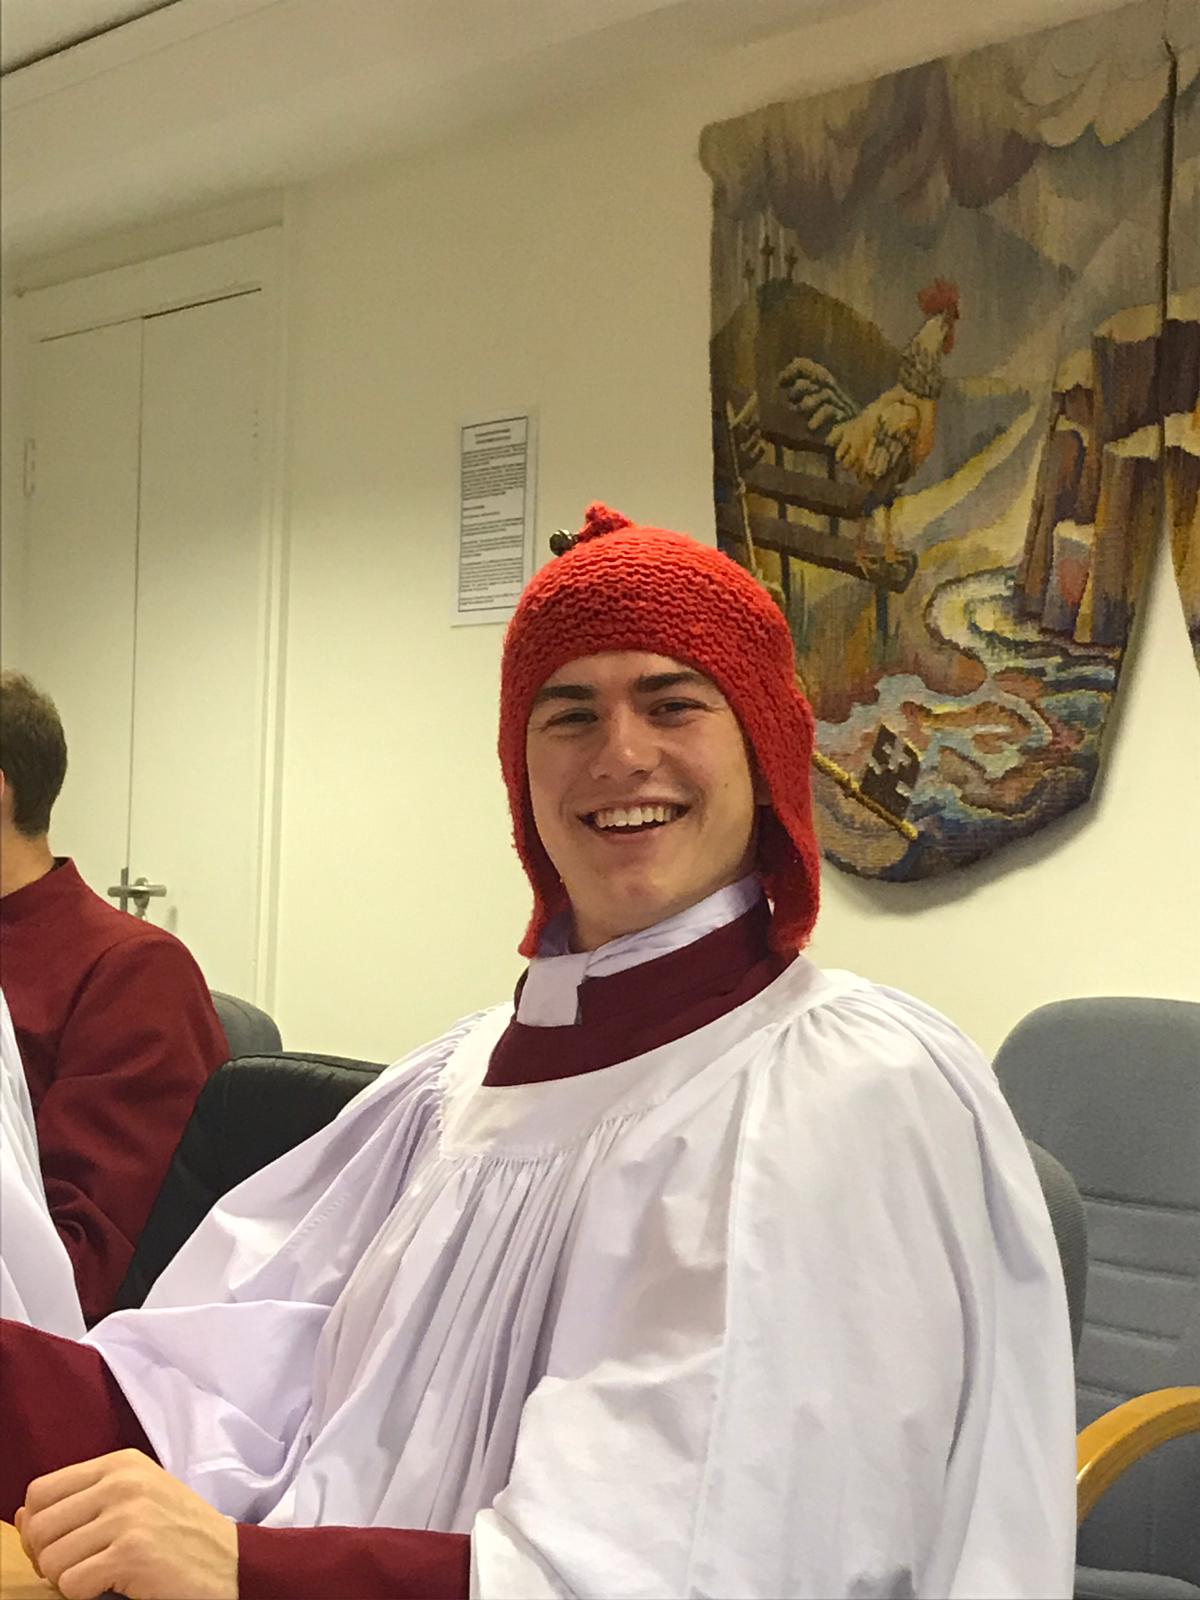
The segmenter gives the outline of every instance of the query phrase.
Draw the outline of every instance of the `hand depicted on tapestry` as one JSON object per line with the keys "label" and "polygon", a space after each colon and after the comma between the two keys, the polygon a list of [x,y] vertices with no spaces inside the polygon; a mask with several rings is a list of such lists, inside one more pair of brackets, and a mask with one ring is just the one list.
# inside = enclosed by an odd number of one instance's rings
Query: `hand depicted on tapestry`
{"label": "hand depicted on tapestry", "polygon": [[876,510],[883,509],[883,562],[890,565],[896,558],[891,512],[897,493],[932,453],[936,434],[937,405],[943,384],[942,362],[953,348],[960,311],[959,291],[955,284],[940,277],[920,292],[916,298],[926,320],[901,353],[897,383],[861,408],[827,366],[805,355],[793,359],[780,375],[779,383],[792,407],[801,413],[810,432],[833,448],[837,461],[869,491],[858,526],[857,558],[864,577],[870,577],[866,529]]}

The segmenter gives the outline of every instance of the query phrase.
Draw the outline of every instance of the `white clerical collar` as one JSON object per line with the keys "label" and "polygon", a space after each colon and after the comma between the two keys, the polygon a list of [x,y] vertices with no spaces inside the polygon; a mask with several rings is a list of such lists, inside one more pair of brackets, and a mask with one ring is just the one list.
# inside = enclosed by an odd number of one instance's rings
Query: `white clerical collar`
{"label": "white clerical collar", "polygon": [[519,1023],[539,1027],[573,1025],[578,1019],[578,988],[585,979],[608,976],[690,944],[747,913],[764,894],[758,874],[749,874],[734,884],[721,889],[691,907],[647,929],[622,936],[588,952],[573,953],[568,949],[571,924],[569,913],[553,919],[541,938],[538,954],[530,963],[516,1013]]}

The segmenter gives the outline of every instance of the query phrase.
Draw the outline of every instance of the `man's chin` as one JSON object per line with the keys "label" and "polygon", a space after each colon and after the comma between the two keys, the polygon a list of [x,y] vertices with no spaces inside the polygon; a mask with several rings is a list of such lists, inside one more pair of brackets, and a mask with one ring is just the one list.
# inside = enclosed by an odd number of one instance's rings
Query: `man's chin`
{"label": "man's chin", "polygon": [[640,878],[627,882],[621,881],[624,875],[613,875],[607,885],[609,892],[602,905],[596,905],[591,914],[577,912],[577,926],[603,930],[603,938],[597,941],[606,943],[623,936],[643,931],[684,909],[690,902],[667,886]]}

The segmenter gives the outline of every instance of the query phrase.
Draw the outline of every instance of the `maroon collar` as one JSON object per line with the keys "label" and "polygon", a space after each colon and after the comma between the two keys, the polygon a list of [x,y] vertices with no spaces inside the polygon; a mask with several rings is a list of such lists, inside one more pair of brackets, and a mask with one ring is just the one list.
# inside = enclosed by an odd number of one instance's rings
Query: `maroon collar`
{"label": "maroon collar", "polygon": [[71,858],[55,858],[54,866],[40,877],[0,898],[0,920],[11,924],[39,914],[91,893]]}
{"label": "maroon collar", "polygon": [[[679,949],[606,977],[585,978],[579,988],[579,1021],[573,1025],[540,1027],[521,1023],[514,1016],[492,1052],[484,1084],[495,1087],[549,1081],[599,1070],[675,1041],[721,1017],[754,997],[788,966],[795,956],[772,954],[768,942],[770,911],[764,900],[740,918]],[[518,1002],[524,977],[516,990]]]}

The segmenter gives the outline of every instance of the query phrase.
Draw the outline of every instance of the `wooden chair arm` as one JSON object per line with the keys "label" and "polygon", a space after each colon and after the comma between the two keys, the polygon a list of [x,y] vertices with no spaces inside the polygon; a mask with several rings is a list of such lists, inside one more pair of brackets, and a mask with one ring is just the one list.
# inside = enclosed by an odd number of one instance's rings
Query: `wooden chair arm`
{"label": "wooden chair arm", "polygon": [[1077,1440],[1077,1487],[1078,1523],[1082,1523],[1108,1489],[1137,1461],[1163,1443],[1184,1434],[1200,1433],[1200,1386],[1166,1388],[1137,1396],[1104,1414],[1081,1431]]}

